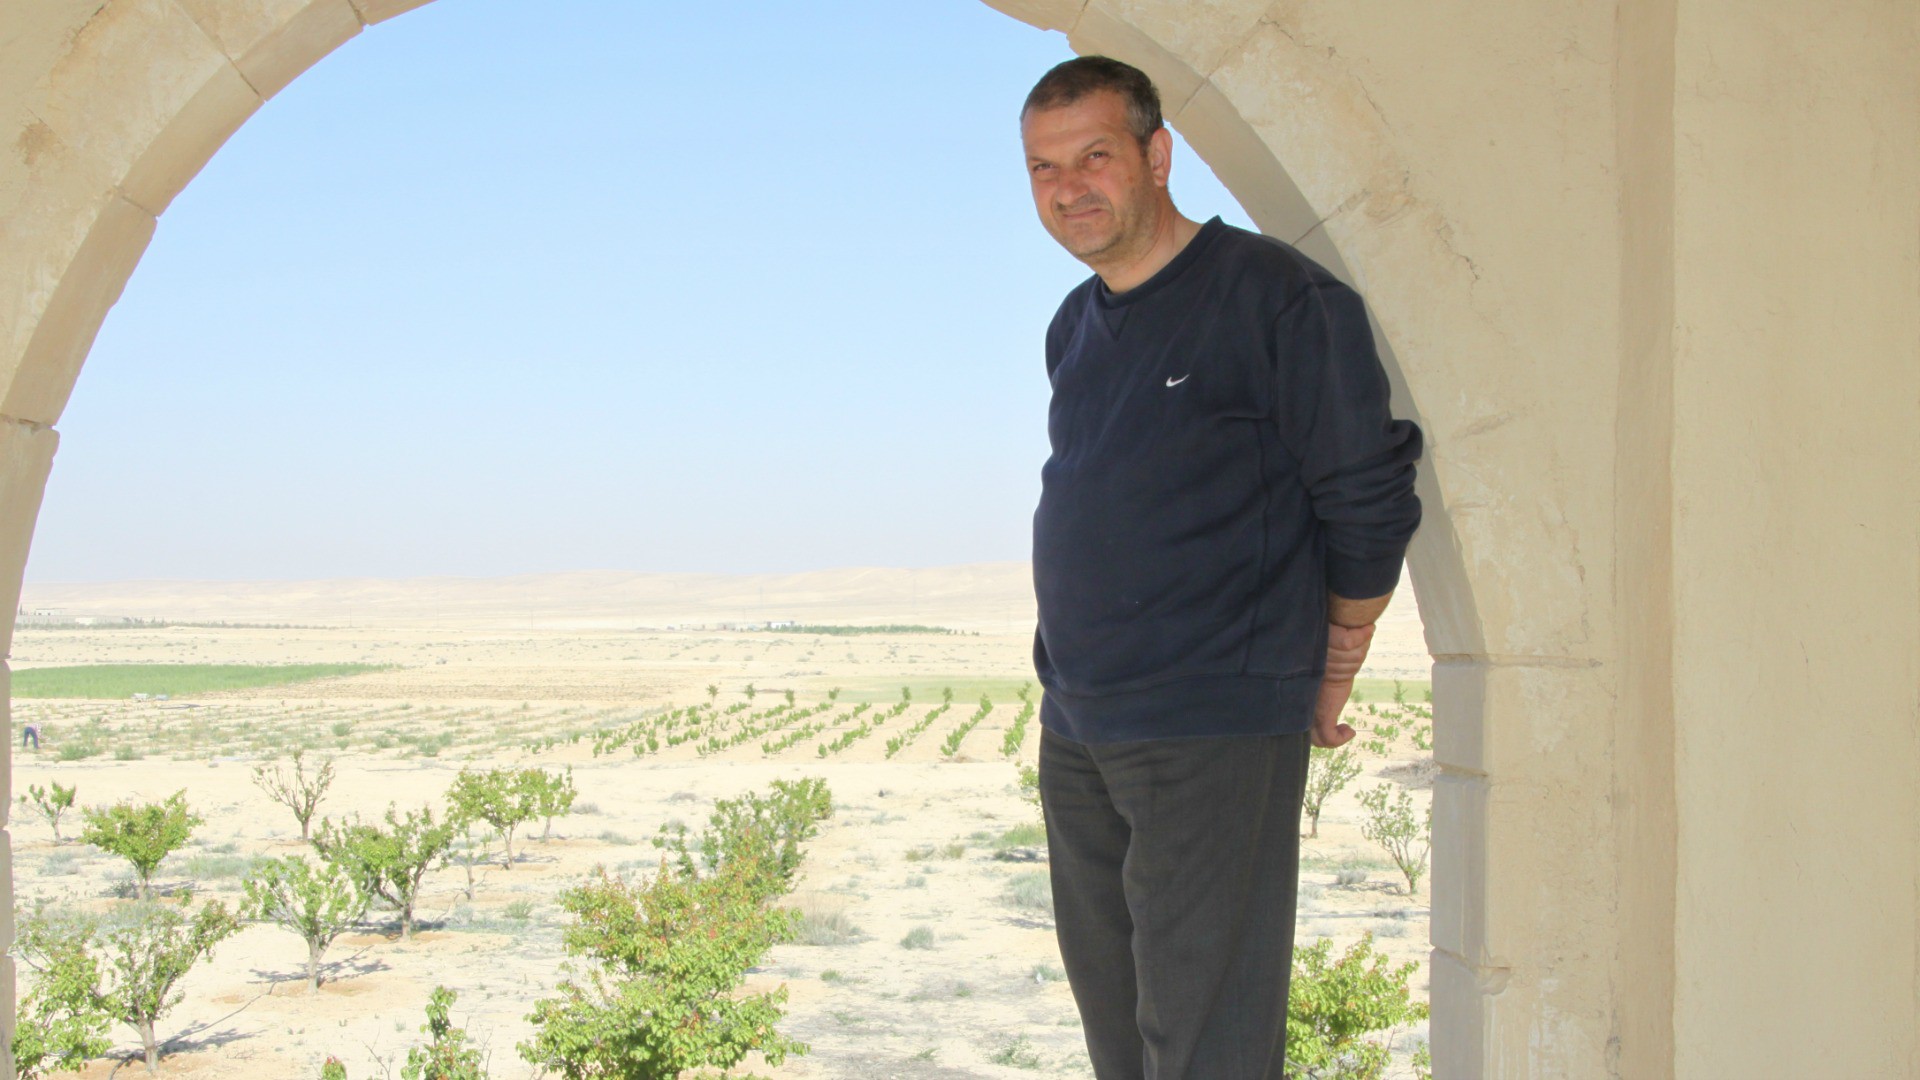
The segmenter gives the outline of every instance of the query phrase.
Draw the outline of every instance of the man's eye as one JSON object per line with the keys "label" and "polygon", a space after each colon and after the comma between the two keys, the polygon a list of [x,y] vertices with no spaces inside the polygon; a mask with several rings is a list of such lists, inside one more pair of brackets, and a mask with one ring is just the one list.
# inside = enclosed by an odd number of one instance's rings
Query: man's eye
{"label": "man's eye", "polygon": [[1087,157],[1091,160],[1103,159],[1108,156],[1106,152],[1100,151],[1096,151],[1090,153]]}

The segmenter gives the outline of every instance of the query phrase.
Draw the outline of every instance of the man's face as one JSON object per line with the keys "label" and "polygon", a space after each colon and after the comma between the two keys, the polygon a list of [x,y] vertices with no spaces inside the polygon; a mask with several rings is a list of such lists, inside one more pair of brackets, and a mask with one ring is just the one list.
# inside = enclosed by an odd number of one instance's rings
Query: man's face
{"label": "man's face", "polygon": [[1149,245],[1158,220],[1170,159],[1170,136],[1161,128],[1144,148],[1129,129],[1125,99],[1117,92],[1099,90],[1070,105],[1029,112],[1022,122],[1022,135],[1033,196],[1043,226],[1071,255],[1090,264],[1124,256],[1133,249]]}

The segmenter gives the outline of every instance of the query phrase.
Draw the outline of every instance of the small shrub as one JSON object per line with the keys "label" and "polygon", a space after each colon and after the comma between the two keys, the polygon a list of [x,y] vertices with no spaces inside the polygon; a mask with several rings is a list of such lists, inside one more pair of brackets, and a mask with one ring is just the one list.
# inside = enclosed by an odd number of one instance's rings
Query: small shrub
{"label": "small shrub", "polygon": [[82,812],[86,824],[81,837],[82,841],[127,859],[134,869],[140,900],[150,899],[152,874],[165,857],[185,844],[193,831],[204,820],[188,812],[183,789],[160,803],[136,804],[127,800],[103,810],[85,808]]}
{"label": "small shrub", "polygon": [[923,926],[914,927],[900,940],[900,946],[905,949],[914,950],[924,950],[933,948],[935,941],[935,935],[931,927]]}
{"label": "small shrub", "polygon": [[990,1063],[1024,1069],[1038,1069],[1043,1066],[1038,1054],[1032,1047],[1030,1039],[1025,1036],[1019,1036],[1010,1040],[988,1058]]}
{"label": "small shrub", "polygon": [[799,918],[795,939],[798,944],[819,947],[833,947],[857,941],[862,936],[860,930],[847,915],[844,902],[818,897],[811,897],[796,906]]}
{"label": "small shrub", "polygon": [[444,986],[436,986],[430,993],[427,1009],[427,1022],[420,1030],[430,1037],[427,1046],[411,1048],[401,1074],[403,1080],[486,1080],[487,1075],[481,1052],[469,1044],[469,1035],[451,1021],[450,1010],[458,995]]}
{"label": "small shrub", "polygon": [[515,899],[504,906],[502,913],[504,917],[511,920],[524,922],[530,920],[535,906],[530,899]]}
{"label": "small shrub", "polygon": [[1287,1018],[1288,1060],[1311,1076],[1375,1080],[1383,1074],[1390,1057],[1386,1046],[1361,1038],[1367,1034],[1426,1018],[1427,1006],[1410,1000],[1408,980],[1419,967],[1414,961],[1390,970],[1387,956],[1372,950],[1372,934],[1366,934],[1338,959],[1331,959],[1332,941],[1323,938],[1310,946],[1295,950]]}
{"label": "small shrub", "polygon": [[1361,801],[1369,813],[1362,824],[1363,835],[1386,850],[1406,879],[1408,896],[1416,893],[1420,878],[1425,874],[1430,845],[1432,812],[1430,803],[1423,819],[1416,819],[1410,794],[1404,789],[1383,784],[1362,794]]}
{"label": "small shrub", "polygon": [[77,794],[77,786],[63,786],[56,781],[51,783],[50,790],[36,785],[29,785],[27,792],[19,797],[19,802],[34,811],[50,825],[57,843],[62,842],[60,827],[61,817],[75,805]]}
{"label": "small shrub", "polygon": [[1337,871],[1335,877],[1335,885],[1342,887],[1351,887],[1365,883],[1370,876],[1367,870],[1359,868],[1345,868]]}
{"label": "small shrub", "polygon": [[1043,871],[1028,871],[1016,875],[1009,880],[1005,895],[1006,902],[1017,909],[1051,914],[1053,903],[1049,874]]}

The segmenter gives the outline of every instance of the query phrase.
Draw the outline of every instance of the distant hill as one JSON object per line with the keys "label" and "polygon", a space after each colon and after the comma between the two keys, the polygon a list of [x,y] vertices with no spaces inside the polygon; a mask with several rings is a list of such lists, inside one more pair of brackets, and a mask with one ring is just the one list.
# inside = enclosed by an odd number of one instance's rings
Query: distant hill
{"label": "distant hill", "polygon": [[[785,574],[731,575],[582,571],[486,578],[336,579],[293,581],[148,580],[96,583],[35,583],[24,586],[22,608],[55,610],[65,617],[113,617],[260,624],[481,627],[610,628],[786,620],[819,624],[927,624],[983,633],[1030,634],[1036,618],[1029,563],[1001,562],[926,568],[844,568]],[[1413,590],[1403,585],[1377,636],[1368,672],[1424,677],[1428,659]]]}

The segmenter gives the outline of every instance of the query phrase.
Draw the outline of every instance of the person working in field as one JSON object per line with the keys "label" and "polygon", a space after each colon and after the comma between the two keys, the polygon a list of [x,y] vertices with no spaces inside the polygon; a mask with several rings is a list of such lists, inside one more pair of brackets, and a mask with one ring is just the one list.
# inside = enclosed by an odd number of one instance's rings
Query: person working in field
{"label": "person working in field", "polygon": [[1179,214],[1167,191],[1172,145],[1152,82],[1136,68],[1100,56],[1055,66],[1032,88],[1020,119],[1034,205],[1047,232],[1095,273],[1066,296],[1045,335],[1051,451],[1034,520],[1033,574],[1040,611],[1033,655],[1044,693],[1039,771],[1060,947],[1099,1080],[1278,1080],[1282,1078],[1298,865],[1298,826],[1310,745],[1337,747],[1355,734],[1339,718],[1421,516],[1413,485],[1421,431],[1388,415],[1389,390],[1359,295],[1286,244],[1211,220],[1199,224]]}

